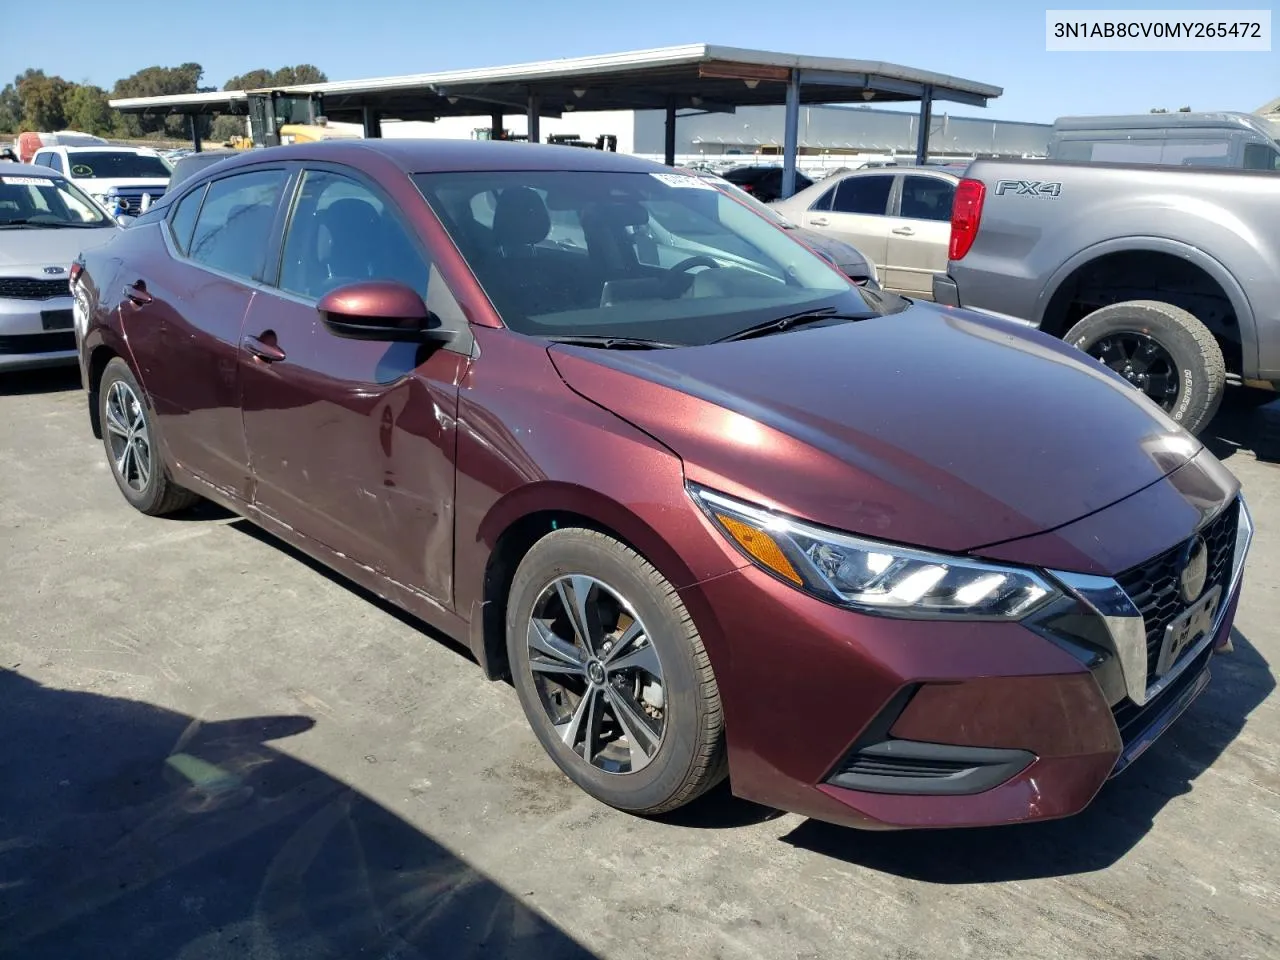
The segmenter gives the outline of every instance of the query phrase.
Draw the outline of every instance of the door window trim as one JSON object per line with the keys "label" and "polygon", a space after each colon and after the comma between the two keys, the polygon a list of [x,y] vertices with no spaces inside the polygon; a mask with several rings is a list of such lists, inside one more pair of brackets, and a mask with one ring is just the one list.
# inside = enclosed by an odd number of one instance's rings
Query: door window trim
{"label": "door window trim", "polygon": [[272,244],[277,242],[277,229],[279,222],[281,201],[292,193],[293,186],[291,179],[296,176],[294,169],[298,164],[275,161],[269,163],[248,165],[223,172],[211,177],[193,180],[175,199],[168,203],[168,213],[164,219],[163,240],[170,257],[186,265],[257,290],[274,293],[275,288],[265,283],[258,277],[247,277],[222,270],[199,261],[182,252],[177,246],[172,235],[172,220],[178,207],[189,195],[197,190],[205,190],[196,217],[197,224],[207,198],[207,189],[219,181],[250,172],[284,171],[285,181],[276,203],[271,230],[268,235],[267,249],[264,266],[272,261]]}

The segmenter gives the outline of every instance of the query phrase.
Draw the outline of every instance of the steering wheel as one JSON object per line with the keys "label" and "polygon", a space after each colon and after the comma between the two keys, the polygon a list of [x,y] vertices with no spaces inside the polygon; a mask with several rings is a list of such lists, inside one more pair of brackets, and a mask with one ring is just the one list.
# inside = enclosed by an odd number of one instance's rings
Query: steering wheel
{"label": "steering wheel", "polygon": [[722,265],[710,256],[704,255],[696,255],[687,258],[670,268],[669,272],[673,273],[684,272],[698,266],[704,266],[712,268],[718,268]]}

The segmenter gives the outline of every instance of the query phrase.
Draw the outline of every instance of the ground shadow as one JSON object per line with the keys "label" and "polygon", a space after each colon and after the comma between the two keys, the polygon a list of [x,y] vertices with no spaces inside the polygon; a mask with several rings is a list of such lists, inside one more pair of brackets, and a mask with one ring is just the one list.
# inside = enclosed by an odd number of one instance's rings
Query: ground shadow
{"label": "ground shadow", "polygon": [[0,955],[35,960],[93,957],[97,960],[228,960],[341,960],[361,956],[415,960],[440,957],[589,958],[592,954],[507,891],[398,817],[346,785],[270,745],[313,726],[306,717],[270,717],[206,723],[140,702],[44,687],[13,670],[0,671]]}
{"label": "ground shadow", "polygon": [[1103,869],[1121,859],[1150,829],[1157,814],[1173,798],[1191,791],[1194,780],[1209,767],[1241,732],[1250,713],[1271,693],[1276,684],[1266,660],[1239,631],[1233,631],[1234,653],[1214,657],[1211,684],[1175,725],[1122,775],[1107,783],[1088,809],[1074,817],[1052,822],[975,830],[871,833],[848,830],[808,820],[782,839],[795,846],[875,870],[938,884],[971,884],[1071,875]]}
{"label": "ground shadow", "polygon": [[1257,452],[1256,445],[1261,423],[1259,409],[1263,404],[1277,399],[1280,395],[1248,388],[1228,388],[1217,414],[1207,427],[1200,433],[1199,438],[1210,451],[1221,460],[1227,460],[1241,450]]}
{"label": "ground shadow", "polygon": [[30,395],[63,392],[82,389],[78,365],[72,365],[6,372],[0,376],[0,395]]}

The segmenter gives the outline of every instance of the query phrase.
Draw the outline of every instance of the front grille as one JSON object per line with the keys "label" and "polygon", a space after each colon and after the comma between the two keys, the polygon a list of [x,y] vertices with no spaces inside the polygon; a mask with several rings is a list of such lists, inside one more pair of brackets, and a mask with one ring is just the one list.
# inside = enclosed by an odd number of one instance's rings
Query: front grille
{"label": "front grille", "polygon": [[52,280],[23,278],[0,277],[0,298],[39,300],[70,295],[69,279],[65,277]]}
{"label": "front grille", "polygon": [[144,194],[150,194],[152,205],[166,192],[162,187],[148,189],[130,188],[117,188],[111,196],[117,197],[126,211],[135,215],[141,211],[141,202]]}
{"label": "front grille", "polygon": [[[1146,680],[1148,687],[1157,680],[1156,670],[1166,627],[1188,608],[1179,594],[1180,561],[1185,547],[1185,542],[1119,575],[1116,579],[1143,616],[1146,629],[1148,674]],[[1222,602],[1226,602],[1235,544],[1239,512],[1238,501],[1232,501],[1228,507],[1197,532],[1205,539],[1208,551],[1209,568],[1205,591],[1221,585],[1223,592]]]}
{"label": "front grille", "polygon": [[1167,705],[1173,702],[1195,683],[1213,655],[1212,647],[1201,652],[1194,661],[1188,663],[1182,673],[1154,698],[1140,707],[1127,697],[1121,700],[1112,710],[1123,744],[1126,748],[1145,731]]}
{"label": "front grille", "polygon": [[60,331],[34,334],[0,336],[0,355],[12,355],[46,353],[75,350],[77,345],[74,331]]}

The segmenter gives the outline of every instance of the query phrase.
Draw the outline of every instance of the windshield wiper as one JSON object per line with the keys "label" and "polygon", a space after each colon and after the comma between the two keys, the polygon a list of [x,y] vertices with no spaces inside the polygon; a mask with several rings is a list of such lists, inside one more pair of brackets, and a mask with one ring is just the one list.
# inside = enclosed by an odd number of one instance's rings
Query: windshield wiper
{"label": "windshield wiper", "polygon": [[801,312],[774,319],[730,334],[713,342],[728,342],[742,340],[784,332],[800,326],[831,320],[844,321],[858,321],[877,317],[876,313],[841,314],[833,308]]}
{"label": "windshield wiper", "polygon": [[98,224],[84,223],[75,223],[64,221],[46,221],[22,218],[8,221],[0,221],[0,228],[17,227],[43,229],[73,228],[93,226]]}
{"label": "windshield wiper", "polygon": [[684,345],[673,343],[642,338],[595,335],[569,335],[548,337],[551,342],[569,345],[596,347],[607,349],[670,349],[679,347]]}

